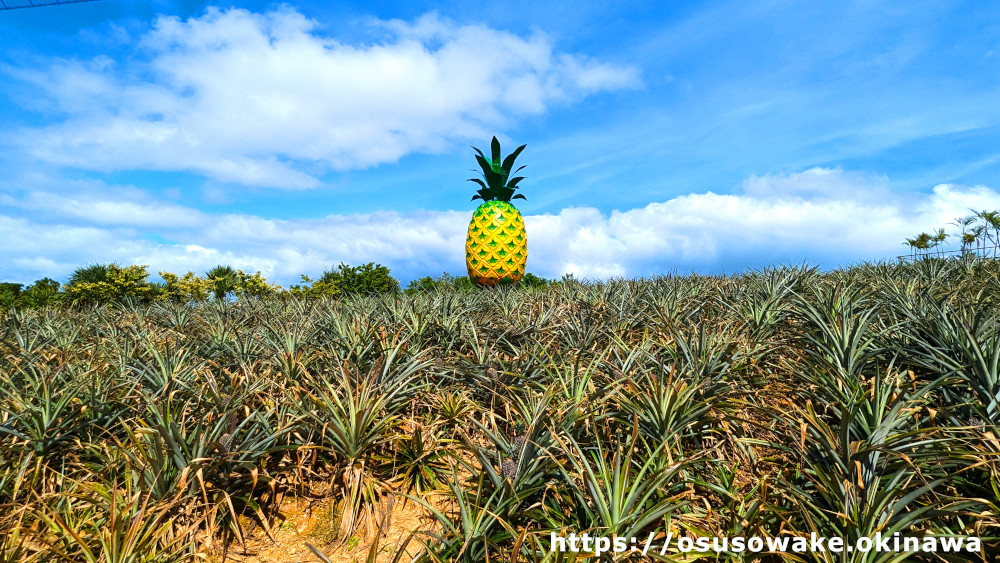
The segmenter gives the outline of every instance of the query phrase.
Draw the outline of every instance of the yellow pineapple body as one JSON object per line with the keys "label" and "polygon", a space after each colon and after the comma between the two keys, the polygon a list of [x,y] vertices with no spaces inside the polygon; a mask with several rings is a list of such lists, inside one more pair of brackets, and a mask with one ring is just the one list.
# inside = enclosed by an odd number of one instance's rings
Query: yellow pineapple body
{"label": "yellow pineapple body", "polygon": [[508,202],[492,200],[480,205],[475,211],[469,225],[466,247],[466,258],[468,274],[471,280],[480,285],[490,286],[511,284],[519,281],[524,276],[527,255],[526,233],[521,213]]}

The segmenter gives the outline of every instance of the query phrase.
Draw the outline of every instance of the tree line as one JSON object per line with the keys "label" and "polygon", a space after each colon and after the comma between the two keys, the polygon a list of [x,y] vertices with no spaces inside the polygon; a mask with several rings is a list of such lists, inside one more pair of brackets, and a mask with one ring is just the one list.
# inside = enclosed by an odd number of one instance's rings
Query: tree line
{"label": "tree line", "polygon": [[921,255],[928,256],[933,252],[939,255],[946,252],[942,247],[943,243],[952,235],[957,236],[961,246],[959,250],[950,252],[959,252],[962,256],[971,255],[985,255],[992,251],[993,258],[997,256],[997,251],[1000,246],[1000,211],[979,211],[971,210],[973,214],[953,220],[952,224],[960,228],[959,232],[950,234],[946,232],[944,228],[939,228],[932,233],[923,232],[912,238],[907,238],[903,244],[910,248],[910,257]]}
{"label": "tree line", "polygon": [[[161,282],[151,281],[146,265],[95,264],[78,268],[64,284],[47,277],[28,284],[0,282],[0,309],[21,308],[39,308],[56,304],[95,304],[131,301],[145,303],[156,301],[197,302],[266,297],[341,297],[379,293],[401,293],[401,286],[388,267],[371,262],[357,267],[342,263],[326,271],[315,280],[306,275],[300,276],[300,283],[285,288],[267,281],[260,271],[250,274],[227,265],[219,265],[200,275],[190,271],[182,275],[160,271]],[[438,278],[427,276],[411,281],[405,290],[406,294],[444,289],[467,291],[475,290],[477,286],[466,276],[455,277],[445,273]],[[532,288],[543,287],[553,282],[527,272],[519,286]]]}

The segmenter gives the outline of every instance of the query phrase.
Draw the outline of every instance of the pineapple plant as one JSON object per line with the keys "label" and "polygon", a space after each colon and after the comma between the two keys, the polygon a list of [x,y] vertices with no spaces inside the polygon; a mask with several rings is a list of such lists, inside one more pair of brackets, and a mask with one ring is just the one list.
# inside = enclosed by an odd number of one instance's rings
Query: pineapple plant
{"label": "pineapple plant", "polygon": [[[515,159],[527,145],[522,145],[501,161],[501,144],[494,135],[491,145],[491,159],[487,160],[482,151],[475,147],[477,161],[482,169],[483,178],[468,179],[482,186],[471,200],[482,199],[483,203],[475,210],[469,225],[466,243],[466,261],[469,278],[480,286],[508,285],[518,282],[524,275],[527,256],[526,232],[521,214],[510,202],[514,199],[525,199],[523,195],[514,193],[523,177],[509,178]],[[515,174],[525,166],[516,169]]]}

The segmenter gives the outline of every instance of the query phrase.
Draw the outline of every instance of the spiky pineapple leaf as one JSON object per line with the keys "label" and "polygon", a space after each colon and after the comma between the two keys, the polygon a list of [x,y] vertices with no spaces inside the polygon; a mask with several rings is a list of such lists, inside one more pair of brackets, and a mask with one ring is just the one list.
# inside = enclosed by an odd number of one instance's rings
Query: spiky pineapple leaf
{"label": "spiky pineapple leaf", "polygon": [[522,145],[505,159],[499,171],[501,178],[501,184],[506,186],[510,174],[510,170],[517,156],[526,145]]}
{"label": "spiky pineapple leaf", "polygon": [[481,186],[481,190],[477,190],[477,195],[472,198],[473,201],[478,198],[488,201],[492,195],[492,191],[481,179],[475,178],[471,178],[466,181],[475,182]]}
{"label": "spiky pineapple leaf", "polygon": [[477,156],[477,159],[483,168],[483,174],[488,185],[494,190],[502,186],[501,176],[490,167],[488,162],[484,158]]}
{"label": "spiky pineapple leaf", "polygon": [[501,149],[500,144],[496,136],[494,136],[491,143],[492,159],[493,167],[497,167],[500,166],[501,160]]}
{"label": "spiky pineapple leaf", "polygon": [[[475,179],[468,179],[480,184],[483,188],[476,193],[485,201],[495,200],[509,202],[519,181],[524,177],[518,177],[509,182],[511,170],[518,155],[522,152],[526,145],[521,145],[501,161],[502,152],[498,139],[494,136],[491,143],[491,153],[492,161],[487,159],[481,150],[472,146],[476,154],[476,159],[482,171],[483,180]],[[525,168],[521,165],[515,173]],[[473,200],[479,198],[474,196]]]}
{"label": "spiky pineapple leaf", "polygon": [[506,188],[516,189],[518,183],[526,177],[516,177],[506,184]]}
{"label": "spiky pineapple leaf", "polygon": [[526,144],[520,146],[513,152],[505,158],[502,164],[502,170],[508,174],[509,174],[514,162],[516,158],[520,153],[526,146]]}
{"label": "spiky pineapple leaf", "polygon": [[517,194],[511,197],[513,198],[510,199],[525,199],[526,201],[526,197],[522,194]]}
{"label": "spiky pineapple leaf", "polygon": [[484,175],[488,172],[493,172],[492,167],[489,162],[486,158],[480,155],[476,155],[477,162],[479,163],[481,170],[484,174]]}

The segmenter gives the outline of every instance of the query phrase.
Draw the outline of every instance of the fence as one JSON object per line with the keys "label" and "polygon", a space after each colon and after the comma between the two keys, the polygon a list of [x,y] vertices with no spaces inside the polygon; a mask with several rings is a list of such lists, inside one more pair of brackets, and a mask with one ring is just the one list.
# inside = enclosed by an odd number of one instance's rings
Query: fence
{"label": "fence", "polygon": [[987,259],[994,259],[1000,256],[1000,245],[988,247],[970,248],[957,250],[937,251],[932,249],[922,250],[914,254],[897,256],[898,259],[903,262],[927,258],[948,258],[957,255],[961,257],[975,257]]}

